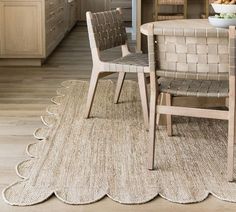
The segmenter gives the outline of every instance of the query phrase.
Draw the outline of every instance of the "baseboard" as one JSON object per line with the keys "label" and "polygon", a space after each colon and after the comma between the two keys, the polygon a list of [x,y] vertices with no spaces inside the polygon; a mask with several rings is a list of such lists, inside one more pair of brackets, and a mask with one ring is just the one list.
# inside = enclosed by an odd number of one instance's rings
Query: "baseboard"
{"label": "baseboard", "polygon": [[40,59],[16,59],[6,58],[2,59],[1,57],[0,62],[0,66],[35,66],[40,67],[42,64],[42,60]]}

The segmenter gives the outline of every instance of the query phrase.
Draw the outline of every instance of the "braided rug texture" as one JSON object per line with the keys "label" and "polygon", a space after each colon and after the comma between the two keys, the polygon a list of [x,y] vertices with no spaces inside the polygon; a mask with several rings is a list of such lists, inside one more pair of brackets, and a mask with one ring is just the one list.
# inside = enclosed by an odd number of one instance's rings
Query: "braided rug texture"
{"label": "braided rug texture", "polygon": [[92,110],[92,118],[87,120],[83,118],[83,113],[87,96],[89,82],[77,81],[65,81],[57,92],[57,96],[52,99],[55,104],[47,109],[48,115],[41,118],[46,127],[36,130],[35,136],[39,141],[27,147],[27,153],[31,158],[17,165],[17,173],[22,179],[5,188],[3,192],[3,197],[6,202],[12,205],[24,206],[36,204],[44,201],[54,194],[62,201],[69,204],[86,204],[98,201],[106,195],[115,201],[125,204],[138,204],[148,202],[159,195],[173,202],[180,203],[189,203],[203,201],[210,193],[220,199],[236,203],[236,183],[227,183],[226,172],[227,122],[214,120],[186,118],[175,118],[173,127],[175,136],[171,138],[167,136],[165,127],[161,127],[157,132],[156,153],[155,162],[158,169],[151,171],[147,171],[147,154],[148,134],[144,128],[137,82],[126,81],[122,92],[121,103],[117,105],[113,104],[115,85],[112,81],[100,81]]}

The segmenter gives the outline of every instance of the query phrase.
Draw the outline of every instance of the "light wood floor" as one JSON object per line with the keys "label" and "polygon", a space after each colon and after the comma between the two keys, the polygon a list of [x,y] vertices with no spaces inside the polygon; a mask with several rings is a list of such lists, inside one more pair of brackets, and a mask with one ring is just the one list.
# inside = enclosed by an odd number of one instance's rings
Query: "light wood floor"
{"label": "light wood floor", "polygon": [[[62,81],[69,79],[89,79],[91,67],[91,58],[86,30],[84,27],[76,27],[66,38],[49,59],[43,67],[39,68],[28,68],[24,67],[12,68],[6,67],[0,69],[0,191],[9,184],[19,179],[16,174],[15,169],[16,164],[27,157],[25,151],[27,145],[36,141],[32,135],[35,129],[42,126],[40,117],[44,112],[47,105],[50,104],[50,98],[55,95],[56,90]],[[66,212],[81,211],[86,212],[95,211],[99,212],[106,211],[125,211],[130,212],[147,211],[151,212],[162,211],[168,212],[189,211],[193,212],[198,211],[213,211],[215,212],[236,211],[236,204],[229,203],[221,201],[211,196],[207,200],[201,203],[184,205],[171,203],[159,197],[147,204],[135,206],[128,206],[119,204],[107,198],[105,198],[100,202],[84,206],[73,206],[64,204],[54,197],[43,203],[35,206],[27,207],[14,207],[6,205],[0,197],[0,211],[3,212],[40,212],[61,211]],[[113,57],[118,55],[117,51],[109,53],[105,56]]]}

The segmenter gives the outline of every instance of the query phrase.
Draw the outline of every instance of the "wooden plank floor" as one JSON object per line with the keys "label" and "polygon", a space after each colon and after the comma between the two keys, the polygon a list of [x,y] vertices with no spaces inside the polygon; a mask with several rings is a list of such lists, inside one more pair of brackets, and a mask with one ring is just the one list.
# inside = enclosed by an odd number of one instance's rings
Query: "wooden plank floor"
{"label": "wooden plank floor", "polygon": [[[42,126],[40,115],[44,114],[46,106],[50,104],[50,98],[55,96],[55,92],[62,81],[70,79],[89,79],[91,67],[91,58],[86,29],[83,27],[76,27],[64,40],[48,60],[44,66],[40,68],[24,67],[6,67],[0,68],[0,191],[9,184],[18,179],[15,170],[15,165],[19,162],[27,157],[25,150],[27,145],[36,141],[32,135],[35,129]],[[54,197],[43,203],[35,206],[27,207],[14,207],[6,205],[0,197],[0,212],[30,212],[59,211],[68,212],[81,211],[86,212],[95,211],[99,212],[108,211],[127,211],[131,212],[146,211],[152,212],[157,211],[172,211],[176,212],[181,211],[201,212],[206,211],[222,212],[223,211],[236,211],[236,204],[224,202],[210,196],[207,200],[201,203],[184,205],[171,203],[159,197],[147,204],[135,206],[128,206],[119,204],[106,197],[100,202],[84,206],[73,206],[65,204]],[[119,50],[106,53],[109,58],[115,57],[119,55]]]}

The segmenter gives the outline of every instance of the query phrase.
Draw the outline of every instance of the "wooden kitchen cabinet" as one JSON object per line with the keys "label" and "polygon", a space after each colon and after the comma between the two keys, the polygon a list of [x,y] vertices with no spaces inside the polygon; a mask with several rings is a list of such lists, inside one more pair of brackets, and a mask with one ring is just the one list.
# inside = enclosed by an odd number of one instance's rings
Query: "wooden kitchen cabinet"
{"label": "wooden kitchen cabinet", "polygon": [[45,0],[45,32],[46,36],[45,45],[45,53],[44,58],[48,57],[64,37],[66,33],[67,29],[67,9],[66,11],[67,6],[67,2],[64,0]]}
{"label": "wooden kitchen cabinet", "polygon": [[74,1],[69,2],[68,7],[68,30],[71,30],[77,21],[78,19],[77,9],[78,3],[76,0],[72,0]]}
{"label": "wooden kitchen cabinet", "polygon": [[123,9],[122,10],[124,15],[124,20],[127,21],[131,21],[132,19],[132,0],[80,0],[79,15],[79,19],[82,21],[86,21],[86,13],[87,11],[96,12],[104,11],[117,8],[119,7]]}
{"label": "wooden kitchen cabinet", "polygon": [[73,2],[68,2],[68,0],[0,0],[0,65],[32,65],[39,66],[47,58],[60,42],[71,28],[75,25],[78,18],[77,15],[77,0],[73,0]]}
{"label": "wooden kitchen cabinet", "polygon": [[42,57],[44,53],[42,44],[43,40],[43,31],[42,8],[43,6],[41,1],[22,2],[18,1],[10,1],[4,2],[0,2],[0,27],[1,49],[1,56],[9,58],[10,57]]}
{"label": "wooden kitchen cabinet", "polygon": [[87,11],[96,12],[104,11],[109,9],[109,0],[80,0],[80,5],[79,10],[80,16],[79,16],[81,21],[86,21],[86,13]]}

